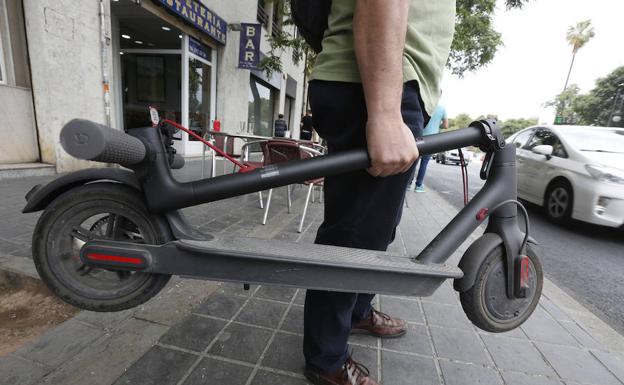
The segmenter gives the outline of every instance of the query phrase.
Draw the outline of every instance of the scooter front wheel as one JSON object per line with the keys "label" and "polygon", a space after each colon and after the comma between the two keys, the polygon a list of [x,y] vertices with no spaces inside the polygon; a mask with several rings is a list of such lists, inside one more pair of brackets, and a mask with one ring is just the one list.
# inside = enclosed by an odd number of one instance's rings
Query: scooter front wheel
{"label": "scooter front wheel", "polygon": [[82,309],[97,311],[119,311],[142,304],[159,292],[169,280],[169,275],[154,274],[123,270],[114,270],[93,268],[82,263],[79,257],[80,249],[85,242],[94,239],[108,239],[133,243],[162,244],[170,239],[168,227],[162,218],[150,214],[139,192],[127,186],[111,183],[93,183],[69,190],[58,197],[48,206],[39,219],[33,235],[33,259],[40,277],[53,292],[65,301]]}
{"label": "scooter front wheel", "polygon": [[527,256],[529,260],[529,268],[528,287],[525,298],[508,298],[506,292],[506,272],[505,253],[503,247],[499,246],[491,251],[478,268],[474,285],[469,289],[460,293],[460,302],[468,318],[478,327],[483,330],[497,333],[509,331],[516,328],[526,321],[533,312],[539,301],[541,294],[543,282],[543,271],[538,256],[529,244],[527,250]]}

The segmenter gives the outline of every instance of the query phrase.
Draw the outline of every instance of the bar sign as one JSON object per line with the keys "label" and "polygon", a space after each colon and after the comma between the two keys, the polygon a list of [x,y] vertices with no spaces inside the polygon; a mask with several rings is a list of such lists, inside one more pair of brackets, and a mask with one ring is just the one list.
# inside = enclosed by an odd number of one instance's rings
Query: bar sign
{"label": "bar sign", "polygon": [[256,70],[259,69],[260,57],[260,46],[261,24],[241,23],[241,31],[239,53],[239,63],[238,68],[247,69],[252,69]]}

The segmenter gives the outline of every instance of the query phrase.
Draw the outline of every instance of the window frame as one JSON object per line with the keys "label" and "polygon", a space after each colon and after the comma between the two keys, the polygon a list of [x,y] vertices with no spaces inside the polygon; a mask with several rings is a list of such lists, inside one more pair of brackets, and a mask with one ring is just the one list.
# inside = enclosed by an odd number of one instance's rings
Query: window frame
{"label": "window frame", "polygon": [[[512,141],[512,142],[516,147],[518,149],[525,149],[525,147],[532,138],[536,131],[536,129],[534,128],[530,128],[525,131],[521,132],[516,135]],[[516,141],[520,135],[524,134],[525,132],[528,133],[528,137],[524,143],[520,145],[521,146],[516,145]]]}
{"label": "window frame", "polygon": [[[568,152],[565,147],[563,143],[559,137],[555,132],[548,128],[544,127],[540,127],[535,129],[533,134],[527,142],[523,148],[529,151],[532,151],[532,148],[541,144],[536,144],[530,147],[529,146],[529,141],[533,139],[539,132],[544,132],[548,133],[554,137],[560,144],[563,152],[563,156],[554,153],[555,147],[553,145],[553,152],[552,156],[564,159],[569,157]],[[541,137],[539,140],[542,141]]]}
{"label": "window frame", "polygon": [[6,17],[6,0],[0,0],[0,77],[0,85],[8,85],[8,74],[6,62],[4,44],[4,40],[9,38],[9,36],[3,36],[8,33],[8,27]]}

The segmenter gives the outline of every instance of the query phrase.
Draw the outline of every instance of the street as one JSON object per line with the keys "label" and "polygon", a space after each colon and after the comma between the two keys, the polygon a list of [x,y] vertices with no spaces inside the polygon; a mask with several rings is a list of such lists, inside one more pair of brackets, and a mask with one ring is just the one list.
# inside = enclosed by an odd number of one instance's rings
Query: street
{"label": "street", "polygon": [[[553,224],[547,220],[540,207],[525,202],[530,219],[531,235],[539,242],[544,270],[547,277],[617,330],[620,334],[624,334],[624,258],[624,235],[621,230],[577,222],[564,227]],[[434,189],[443,195],[451,204],[459,209],[463,206],[460,166],[438,164],[431,160],[425,178],[425,187]],[[475,158],[469,166],[469,192],[471,198],[478,192],[483,182],[479,177],[480,160]]]}

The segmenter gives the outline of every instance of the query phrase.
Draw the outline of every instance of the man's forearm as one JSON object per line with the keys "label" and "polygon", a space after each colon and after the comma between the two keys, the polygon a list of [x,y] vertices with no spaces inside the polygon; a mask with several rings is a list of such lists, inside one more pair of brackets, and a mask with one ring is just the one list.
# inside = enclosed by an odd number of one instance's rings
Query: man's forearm
{"label": "man's forearm", "polygon": [[408,0],[357,0],[353,22],[354,42],[357,61],[365,93],[369,120],[389,114],[400,114],[403,78],[402,58],[405,42],[409,4]]}

